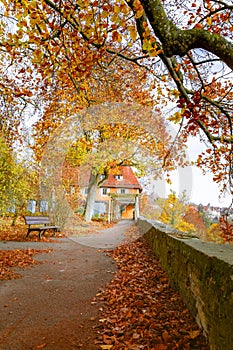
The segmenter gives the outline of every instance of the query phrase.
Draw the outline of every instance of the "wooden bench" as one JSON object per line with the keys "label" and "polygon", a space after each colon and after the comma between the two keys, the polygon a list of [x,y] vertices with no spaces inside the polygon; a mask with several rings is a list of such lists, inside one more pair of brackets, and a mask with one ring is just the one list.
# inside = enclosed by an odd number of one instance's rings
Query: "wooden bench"
{"label": "wooden bench", "polygon": [[51,219],[47,216],[24,216],[25,223],[28,225],[28,229],[26,237],[28,237],[31,231],[38,231],[39,235],[39,239],[41,239],[42,235],[44,234],[46,230],[53,230],[53,236],[56,236],[56,232],[61,230],[59,226],[51,225],[50,220]]}

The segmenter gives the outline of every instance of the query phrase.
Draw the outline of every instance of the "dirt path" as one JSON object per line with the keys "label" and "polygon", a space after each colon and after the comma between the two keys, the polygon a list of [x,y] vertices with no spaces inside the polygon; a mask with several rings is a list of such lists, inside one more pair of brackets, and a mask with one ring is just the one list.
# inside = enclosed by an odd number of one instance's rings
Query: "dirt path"
{"label": "dirt path", "polygon": [[[96,332],[95,328],[99,326],[98,313],[99,306],[92,301],[97,292],[109,282],[116,268],[111,258],[94,248],[78,244],[75,240],[61,239],[59,243],[31,243],[30,247],[40,249],[53,249],[52,252],[35,256],[35,260],[40,260],[44,263],[20,271],[24,278],[0,282],[0,350],[34,350],[38,349],[57,350],[83,349],[87,350],[98,349],[94,342]],[[8,242],[4,247],[8,250],[12,245],[12,249],[26,247],[27,243]]]}

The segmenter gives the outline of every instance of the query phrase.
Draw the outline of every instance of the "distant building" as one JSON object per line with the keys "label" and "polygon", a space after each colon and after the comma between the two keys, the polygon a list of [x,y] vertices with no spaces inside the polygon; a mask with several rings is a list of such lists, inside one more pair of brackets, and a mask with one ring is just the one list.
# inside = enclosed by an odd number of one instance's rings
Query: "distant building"
{"label": "distant building", "polygon": [[[122,166],[115,172],[111,170],[106,180],[103,181],[100,186],[97,190],[95,203],[94,208],[94,214],[97,215],[108,216],[109,221],[123,219],[132,219],[139,216],[139,195],[142,191],[142,188],[137,179],[131,167],[129,166]],[[87,194],[87,187],[86,186],[82,192]]]}

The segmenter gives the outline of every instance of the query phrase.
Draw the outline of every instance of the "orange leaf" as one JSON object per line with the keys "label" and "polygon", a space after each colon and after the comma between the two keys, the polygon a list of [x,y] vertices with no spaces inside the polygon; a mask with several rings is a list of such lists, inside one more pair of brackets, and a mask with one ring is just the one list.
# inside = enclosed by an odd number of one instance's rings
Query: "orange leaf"
{"label": "orange leaf", "polygon": [[155,350],[167,350],[168,349],[166,345],[162,344],[157,344],[155,348]]}
{"label": "orange leaf", "polygon": [[201,332],[201,330],[198,330],[194,331],[190,331],[189,335],[191,339],[195,339],[198,335],[199,337],[199,335]]}

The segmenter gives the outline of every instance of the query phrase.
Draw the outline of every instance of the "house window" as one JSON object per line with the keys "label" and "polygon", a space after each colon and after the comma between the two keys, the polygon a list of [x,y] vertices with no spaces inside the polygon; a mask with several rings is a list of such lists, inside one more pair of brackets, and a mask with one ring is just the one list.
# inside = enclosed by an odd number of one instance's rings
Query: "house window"
{"label": "house window", "polygon": [[102,193],[100,193],[104,196],[107,196],[109,192],[109,189],[107,188],[103,188],[101,189]]}
{"label": "house window", "polygon": [[121,194],[125,194],[128,193],[128,189],[124,188],[119,188],[117,191],[117,193]]}
{"label": "house window", "polygon": [[88,194],[88,187],[85,187],[83,190],[83,194],[86,195]]}
{"label": "house window", "polygon": [[121,175],[115,175],[115,179],[120,180],[124,179],[123,178],[123,176]]}

